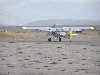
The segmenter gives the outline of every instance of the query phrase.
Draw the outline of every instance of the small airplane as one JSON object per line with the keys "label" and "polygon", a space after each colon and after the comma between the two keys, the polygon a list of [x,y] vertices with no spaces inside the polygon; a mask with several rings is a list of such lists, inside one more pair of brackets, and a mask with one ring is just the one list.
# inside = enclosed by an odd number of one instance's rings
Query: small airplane
{"label": "small airplane", "polygon": [[[50,38],[49,37],[48,41],[52,41],[50,40],[55,37],[58,38],[59,38],[59,42],[61,42],[61,38],[67,38],[71,40],[72,38],[72,31],[80,32],[85,29],[89,29],[89,30],[93,29],[92,30],[95,28],[91,27],[64,27],[56,28],[55,25],[52,27],[22,27],[22,29],[31,29],[36,30],[45,31],[49,32]],[[71,42],[71,41],[70,40],[70,42]]]}

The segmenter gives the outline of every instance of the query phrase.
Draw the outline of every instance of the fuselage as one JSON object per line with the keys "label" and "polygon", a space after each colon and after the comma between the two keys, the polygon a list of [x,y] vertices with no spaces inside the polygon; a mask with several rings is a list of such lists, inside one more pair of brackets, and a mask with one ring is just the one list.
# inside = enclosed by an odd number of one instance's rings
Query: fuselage
{"label": "fuselage", "polygon": [[64,37],[64,38],[68,37],[67,33],[61,28],[60,28],[56,29],[56,30],[57,31],[51,32],[51,36],[58,37]]}

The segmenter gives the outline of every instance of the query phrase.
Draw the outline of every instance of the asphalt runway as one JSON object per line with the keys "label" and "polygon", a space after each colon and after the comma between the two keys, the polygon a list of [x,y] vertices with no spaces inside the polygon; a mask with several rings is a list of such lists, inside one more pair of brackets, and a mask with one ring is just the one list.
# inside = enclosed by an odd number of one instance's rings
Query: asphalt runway
{"label": "asphalt runway", "polygon": [[19,38],[13,39],[15,38],[10,38],[0,39],[0,75],[100,75],[100,36],[96,35],[83,35],[73,36],[72,42],[69,41],[71,40],[66,39],[62,39],[62,42],[58,42],[58,39],[53,39],[52,42],[49,42],[47,41],[48,37],[45,33],[35,33],[34,35],[41,37],[39,38],[32,39],[26,38]]}

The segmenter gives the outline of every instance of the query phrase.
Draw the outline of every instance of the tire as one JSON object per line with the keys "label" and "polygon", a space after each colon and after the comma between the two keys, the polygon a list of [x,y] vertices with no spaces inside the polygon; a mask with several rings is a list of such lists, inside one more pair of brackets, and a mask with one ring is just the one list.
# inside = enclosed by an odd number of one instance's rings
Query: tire
{"label": "tire", "polygon": [[59,42],[61,42],[61,38],[59,36]]}
{"label": "tire", "polygon": [[51,38],[50,38],[47,40],[51,42]]}

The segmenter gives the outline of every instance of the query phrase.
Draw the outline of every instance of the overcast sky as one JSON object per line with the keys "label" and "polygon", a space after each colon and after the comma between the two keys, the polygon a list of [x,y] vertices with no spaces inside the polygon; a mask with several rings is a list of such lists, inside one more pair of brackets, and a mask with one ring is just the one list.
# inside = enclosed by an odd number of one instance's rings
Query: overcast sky
{"label": "overcast sky", "polygon": [[95,20],[100,19],[100,0],[0,0],[0,24],[9,24],[13,25],[13,24],[15,25],[24,24],[35,21],[39,20],[56,19],[93,19]]}

